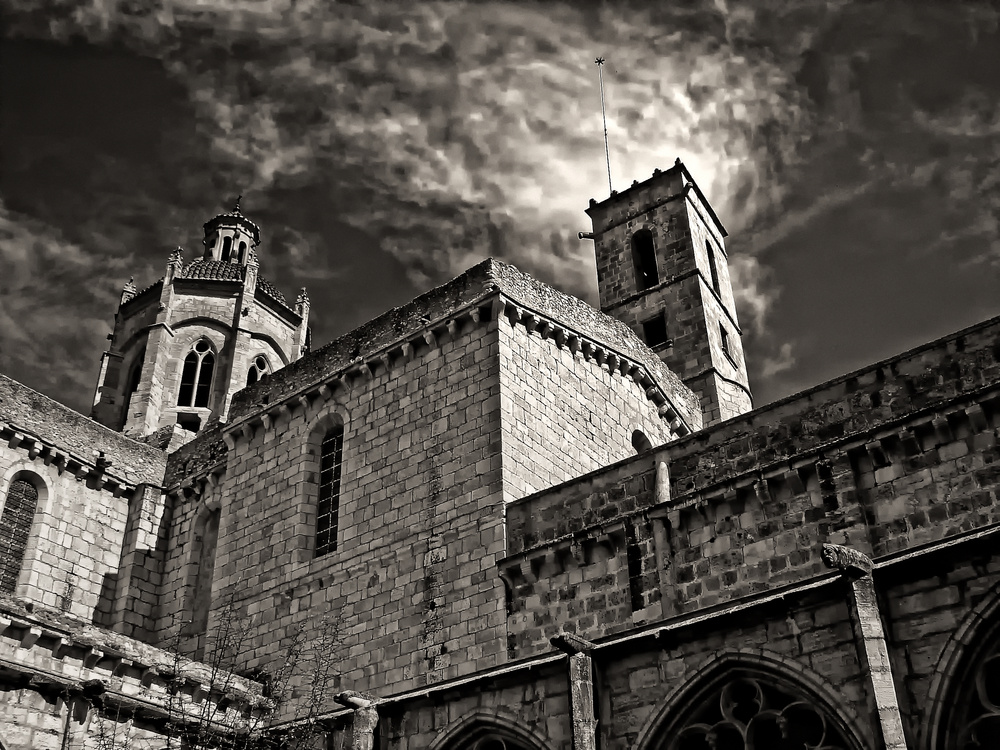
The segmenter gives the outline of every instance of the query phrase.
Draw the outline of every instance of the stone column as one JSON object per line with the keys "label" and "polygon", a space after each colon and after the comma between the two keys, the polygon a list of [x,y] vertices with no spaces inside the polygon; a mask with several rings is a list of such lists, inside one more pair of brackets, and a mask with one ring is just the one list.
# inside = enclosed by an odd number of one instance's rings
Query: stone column
{"label": "stone column", "polygon": [[353,709],[352,736],[351,750],[373,750],[375,743],[374,733],[378,722],[378,715],[376,707],[377,699],[371,695],[355,691],[345,691],[335,695],[334,700],[342,705]]}
{"label": "stone column", "polygon": [[590,654],[593,644],[573,634],[563,633],[550,639],[553,645],[569,656],[569,676],[571,699],[571,714],[573,729],[573,750],[596,750],[596,720],[594,710],[594,693],[592,660]]}
{"label": "stone column", "polygon": [[856,632],[861,636],[857,645],[860,662],[867,675],[877,710],[882,747],[886,750],[907,750],[893,675],[872,575],[873,563],[869,558],[853,549],[834,544],[824,544],[822,548],[822,559],[827,566],[840,571],[849,589],[849,607]]}

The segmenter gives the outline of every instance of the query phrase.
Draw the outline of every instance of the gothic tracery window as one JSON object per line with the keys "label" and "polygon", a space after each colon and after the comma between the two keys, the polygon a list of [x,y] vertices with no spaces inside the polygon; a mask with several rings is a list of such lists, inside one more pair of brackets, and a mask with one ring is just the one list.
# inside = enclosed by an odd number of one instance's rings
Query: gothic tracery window
{"label": "gothic tracery window", "polygon": [[810,701],[792,695],[765,678],[738,672],[703,698],[692,710],[683,712],[685,718],[664,734],[664,740],[659,746],[660,750],[847,750],[851,747],[838,727],[825,712]]}
{"label": "gothic tracery window", "polygon": [[20,475],[9,485],[0,516],[0,593],[14,594],[20,573],[31,526],[34,518],[39,496],[37,487]]}
{"label": "gothic tracery window", "polygon": [[270,372],[270,367],[266,358],[262,355],[258,355],[252,362],[248,370],[246,385],[249,386],[257,382]]}
{"label": "gothic tracery window", "polygon": [[997,739],[1000,735],[1000,638],[994,638],[992,645],[973,659],[968,678],[958,681],[961,691],[956,700],[948,702],[956,708],[945,737],[949,738],[948,747],[958,750],[983,750],[997,747]]}
{"label": "gothic tracery window", "polygon": [[316,523],[316,542],[315,555],[318,557],[336,550],[339,521],[339,502],[343,456],[343,442],[344,430],[342,425],[335,425],[324,433],[320,448],[320,463],[319,486]]}
{"label": "gothic tracery window", "polygon": [[178,398],[178,406],[208,407],[210,399],[215,360],[210,344],[204,338],[196,343],[194,347],[185,358],[181,378],[181,383]]}

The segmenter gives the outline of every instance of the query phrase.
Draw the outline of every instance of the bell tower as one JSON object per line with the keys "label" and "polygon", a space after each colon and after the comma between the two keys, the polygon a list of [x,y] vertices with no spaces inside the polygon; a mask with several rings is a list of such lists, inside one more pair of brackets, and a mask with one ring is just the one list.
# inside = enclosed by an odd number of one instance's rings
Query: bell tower
{"label": "bell tower", "polygon": [[104,354],[91,417],[105,425],[141,437],[174,425],[192,435],[211,422],[225,421],[232,394],[302,356],[307,346],[309,303],[304,288],[293,305],[289,305],[280,291],[260,275],[257,248],[260,242],[260,228],[240,211],[239,198],[231,211],[217,215],[204,224],[203,253],[188,263],[180,247],[170,255],[164,277],[140,292],[130,280],[123,291],[108,352]]}
{"label": "bell tower", "polygon": [[587,212],[592,221],[596,256],[601,310],[629,325],[687,385],[700,396],[705,426],[734,417],[752,409],[752,399],[730,279],[725,244],[726,230],[680,159],[667,171],[656,170],[651,178],[599,202],[592,199]]}

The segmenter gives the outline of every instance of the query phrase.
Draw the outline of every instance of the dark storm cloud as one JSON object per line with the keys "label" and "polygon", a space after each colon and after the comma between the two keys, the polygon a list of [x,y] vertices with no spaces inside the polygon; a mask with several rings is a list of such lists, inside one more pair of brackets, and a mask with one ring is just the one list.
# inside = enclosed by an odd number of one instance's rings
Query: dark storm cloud
{"label": "dark storm cloud", "polygon": [[[245,209],[265,226],[264,271],[286,289],[307,284],[313,294],[320,342],[488,256],[500,256],[566,290],[595,300],[592,246],[576,240],[588,197],[605,197],[606,183],[595,55],[605,55],[611,164],[617,188],[683,158],[731,230],[731,264],[749,349],[774,396],[813,345],[804,330],[779,322],[775,310],[794,299],[800,279],[785,272],[801,253],[841,251],[813,240],[839,213],[870,202],[873,224],[893,213],[892,194],[912,202],[912,190],[970,198],[912,223],[933,234],[938,252],[959,248],[968,264],[995,258],[996,191],[973,207],[972,195],[989,193],[997,175],[996,132],[996,15],[984,7],[924,4],[821,2],[564,3],[382,2],[343,4],[304,0],[258,0],[210,5],[195,0],[141,4],[11,2],[9,34],[48,61],[29,76],[48,101],[69,96],[74,116],[60,120],[56,107],[37,105],[38,121],[5,123],[5,157],[15,166],[0,184],[19,245],[54,237],[99,262],[75,266],[74,281],[111,288],[132,270],[152,281],[174,243],[197,249],[197,228],[222,201],[243,192]],[[92,321],[111,317],[96,298],[79,302]],[[61,71],[94,68],[68,92]],[[20,250],[4,262],[24,264]]]}

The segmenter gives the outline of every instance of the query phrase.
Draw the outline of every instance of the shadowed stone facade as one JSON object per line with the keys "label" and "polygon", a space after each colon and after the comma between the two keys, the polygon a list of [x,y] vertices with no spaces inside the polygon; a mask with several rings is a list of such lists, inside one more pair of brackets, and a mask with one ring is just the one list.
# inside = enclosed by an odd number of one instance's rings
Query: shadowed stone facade
{"label": "shadowed stone facade", "polygon": [[[207,222],[205,257],[187,264],[175,253],[162,280],[141,293],[127,287],[102,369],[93,421],[0,377],[0,585],[11,584],[0,596],[0,742],[4,748],[98,748],[110,724],[125,747],[168,747],[175,728],[205,716],[255,716],[264,710],[298,633],[311,645],[335,622],[331,680],[308,717],[323,733],[316,747],[395,750],[736,750],[740,748],[947,749],[990,747],[1000,716],[1000,561],[996,553],[1000,521],[1000,319],[994,319],[766,406],[752,407],[720,222],[681,163],[590,208],[603,313],[493,259],[314,351],[307,352],[308,299],[291,308],[258,275],[259,228],[237,209]],[[213,637],[241,621],[239,676],[212,673]],[[306,673],[269,721],[277,731],[295,727],[311,683]]]}

